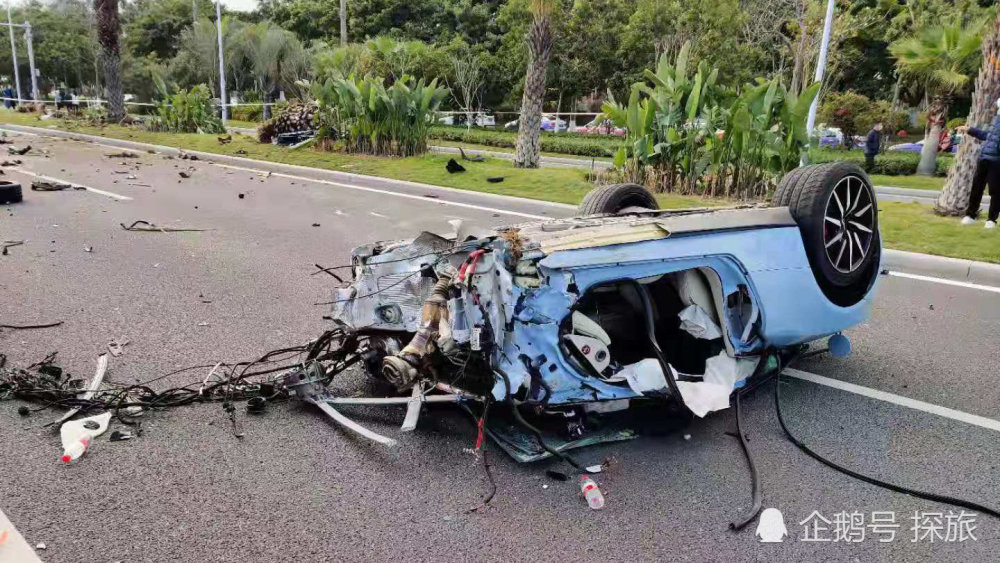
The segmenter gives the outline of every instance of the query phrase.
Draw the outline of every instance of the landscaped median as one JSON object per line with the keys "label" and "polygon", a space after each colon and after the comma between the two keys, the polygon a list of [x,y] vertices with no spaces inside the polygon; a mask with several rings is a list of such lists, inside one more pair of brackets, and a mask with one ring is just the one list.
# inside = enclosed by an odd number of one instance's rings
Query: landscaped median
{"label": "landscaped median", "polygon": [[[530,170],[514,168],[509,160],[487,159],[483,162],[464,162],[467,172],[449,175],[445,167],[450,155],[430,154],[405,158],[386,158],[317,151],[309,148],[291,149],[256,142],[252,137],[234,134],[231,143],[221,144],[214,135],[151,132],[122,126],[90,126],[81,121],[48,120],[40,121],[36,115],[0,111],[0,122],[44,128],[54,128],[86,134],[252,159],[403,180],[473,191],[506,195],[572,204],[578,203],[592,186],[585,170],[552,167]],[[885,246],[889,248],[974,260],[1000,263],[1000,233],[977,227],[961,227],[956,219],[935,216],[929,206],[916,203],[880,202],[880,222]],[[662,207],[691,207],[728,205],[729,201],[659,193],[657,197]],[[487,182],[488,177],[504,177],[500,183]]]}

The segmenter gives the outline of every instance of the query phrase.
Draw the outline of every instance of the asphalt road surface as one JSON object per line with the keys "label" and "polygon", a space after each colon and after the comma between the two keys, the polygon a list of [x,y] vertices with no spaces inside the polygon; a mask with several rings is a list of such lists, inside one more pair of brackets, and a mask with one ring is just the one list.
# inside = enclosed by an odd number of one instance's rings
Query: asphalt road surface
{"label": "asphalt road surface", "polygon": [[[781,510],[788,533],[783,543],[760,543],[751,526],[736,534],[727,524],[750,507],[750,478],[736,439],[726,434],[735,424],[732,408],[696,421],[681,432],[588,449],[578,455],[589,464],[614,456],[613,470],[598,477],[608,503],[603,511],[588,510],[576,483],[552,481],[543,472],[557,463],[518,464],[498,451],[490,454],[498,490],[487,512],[467,514],[489,489],[481,465],[463,450],[474,442],[474,428],[461,413],[442,406],[425,412],[415,433],[400,434],[403,408],[347,408],[343,411],[372,429],[400,439],[394,450],[374,445],[335,426],[314,408],[291,403],[274,405],[260,418],[242,415],[246,438],[235,439],[219,404],[197,405],[148,416],[141,439],[113,443],[102,437],[78,463],[62,465],[58,435],[40,426],[56,417],[50,410],[19,418],[17,401],[0,401],[0,508],[47,562],[438,560],[881,561],[988,561],[1000,547],[1000,521],[983,514],[964,518],[974,538],[950,542],[947,515],[960,509],[887,491],[835,472],[803,454],[785,438],[777,422],[770,383],[745,400],[746,427],[761,476],[764,506]],[[55,329],[0,331],[0,351],[22,366],[57,350],[61,366],[86,379],[111,338],[129,339],[123,356],[111,359],[108,378],[120,382],[143,380],[184,366],[251,359],[268,350],[303,343],[322,331],[333,278],[310,275],[314,264],[342,264],[355,245],[432,230],[447,233],[450,217],[490,226],[569,213],[565,207],[426,188],[380,180],[321,182],[143,154],[137,159],[107,158],[110,149],[75,141],[29,139],[49,155],[24,156],[20,172],[8,168],[5,177],[29,184],[33,173],[68,180],[100,191],[27,192],[24,203],[0,208],[0,238],[26,241],[0,258],[0,323],[65,322]],[[919,488],[1000,507],[1000,443],[996,423],[1000,401],[1000,295],[990,291],[884,276],[871,320],[849,332],[855,353],[847,359],[815,358],[797,364],[800,370],[860,386],[849,391],[791,377],[781,383],[785,416],[792,431],[824,456],[869,474]],[[831,522],[813,537],[833,539],[838,512],[859,514],[850,541],[805,542],[805,521],[814,511]],[[172,233],[125,232],[119,225],[137,220],[209,231]],[[360,374],[350,372],[334,383],[338,393],[353,394],[370,390]],[[874,533],[871,512],[895,514],[895,537]],[[159,381],[165,388],[202,378],[200,371]],[[900,396],[958,412],[900,405]],[[915,539],[914,514],[922,519]]]}

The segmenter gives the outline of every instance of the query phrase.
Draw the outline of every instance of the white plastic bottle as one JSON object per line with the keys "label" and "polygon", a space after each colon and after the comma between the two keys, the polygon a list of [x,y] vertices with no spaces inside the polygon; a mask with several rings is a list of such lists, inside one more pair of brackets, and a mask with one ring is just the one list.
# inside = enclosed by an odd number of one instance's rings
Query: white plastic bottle
{"label": "white plastic bottle", "polygon": [[598,510],[603,508],[605,501],[603,495],[595,481],[587,475],[581,475],[580,482],[581,490],[591,509]]}
{"label": "white plastic bottle", "polygon": [[80,457],[89,447],[93,439],[100,435],[107,430],[111,416],[111,411],[102,414],[82,419],[69,421],[63,424],[60,431],[64,452],[61,459],[64,463],[68,463]]}

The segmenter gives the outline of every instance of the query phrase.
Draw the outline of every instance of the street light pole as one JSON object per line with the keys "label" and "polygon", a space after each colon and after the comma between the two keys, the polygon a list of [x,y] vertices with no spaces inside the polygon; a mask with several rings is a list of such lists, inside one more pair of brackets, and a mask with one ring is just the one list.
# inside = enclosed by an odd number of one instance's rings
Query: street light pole
{"label": "street light pole", "polygon": [[224,126],[228,118],[228,109],[227,104],[225,75],[224,68],[223,41],[222,36],[221,9],[221,0],[216,0],[217,29],[218,47],[220,82],[220,98],[222,106],[222,121]]}
{"label": "street light pole", "polygon": [[[822,82],[826,65],[834,13],[834,0],[828,0],[825,19],[824,28],[815,75],[815,82]],[[807,120],[807,131],[811,139],[812,138],[820,94],[818,92],[810,107]]]}
{"label": "street light pole", "polygon": [[33,51],[33,37],[32,28],[29,22],[25,21],[24,25],[25,29],[25,35],[28,54],[30,74],[31,74],[32,100],[40,100],[37,82],[37,75]]}
{"label": "street light pole", "polygon": [[17,59],[16,48],[13,26],[11,19],[11,14],[10,1],[8,0],[7,5],[8,27],[9,31],[13,62],[15,81],[17,92],[15,97],[19,102],[21,98],[21,86]]}

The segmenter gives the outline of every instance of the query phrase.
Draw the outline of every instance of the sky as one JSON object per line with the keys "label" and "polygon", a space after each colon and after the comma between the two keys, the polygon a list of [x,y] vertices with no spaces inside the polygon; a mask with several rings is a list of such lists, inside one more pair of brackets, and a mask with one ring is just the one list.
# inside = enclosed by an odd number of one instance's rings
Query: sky
{"label": "sky", "polygon": [[244,11],[251,11],[257,7],[257,0],[222,0],[222,4],[228,8],[233,10]]}

